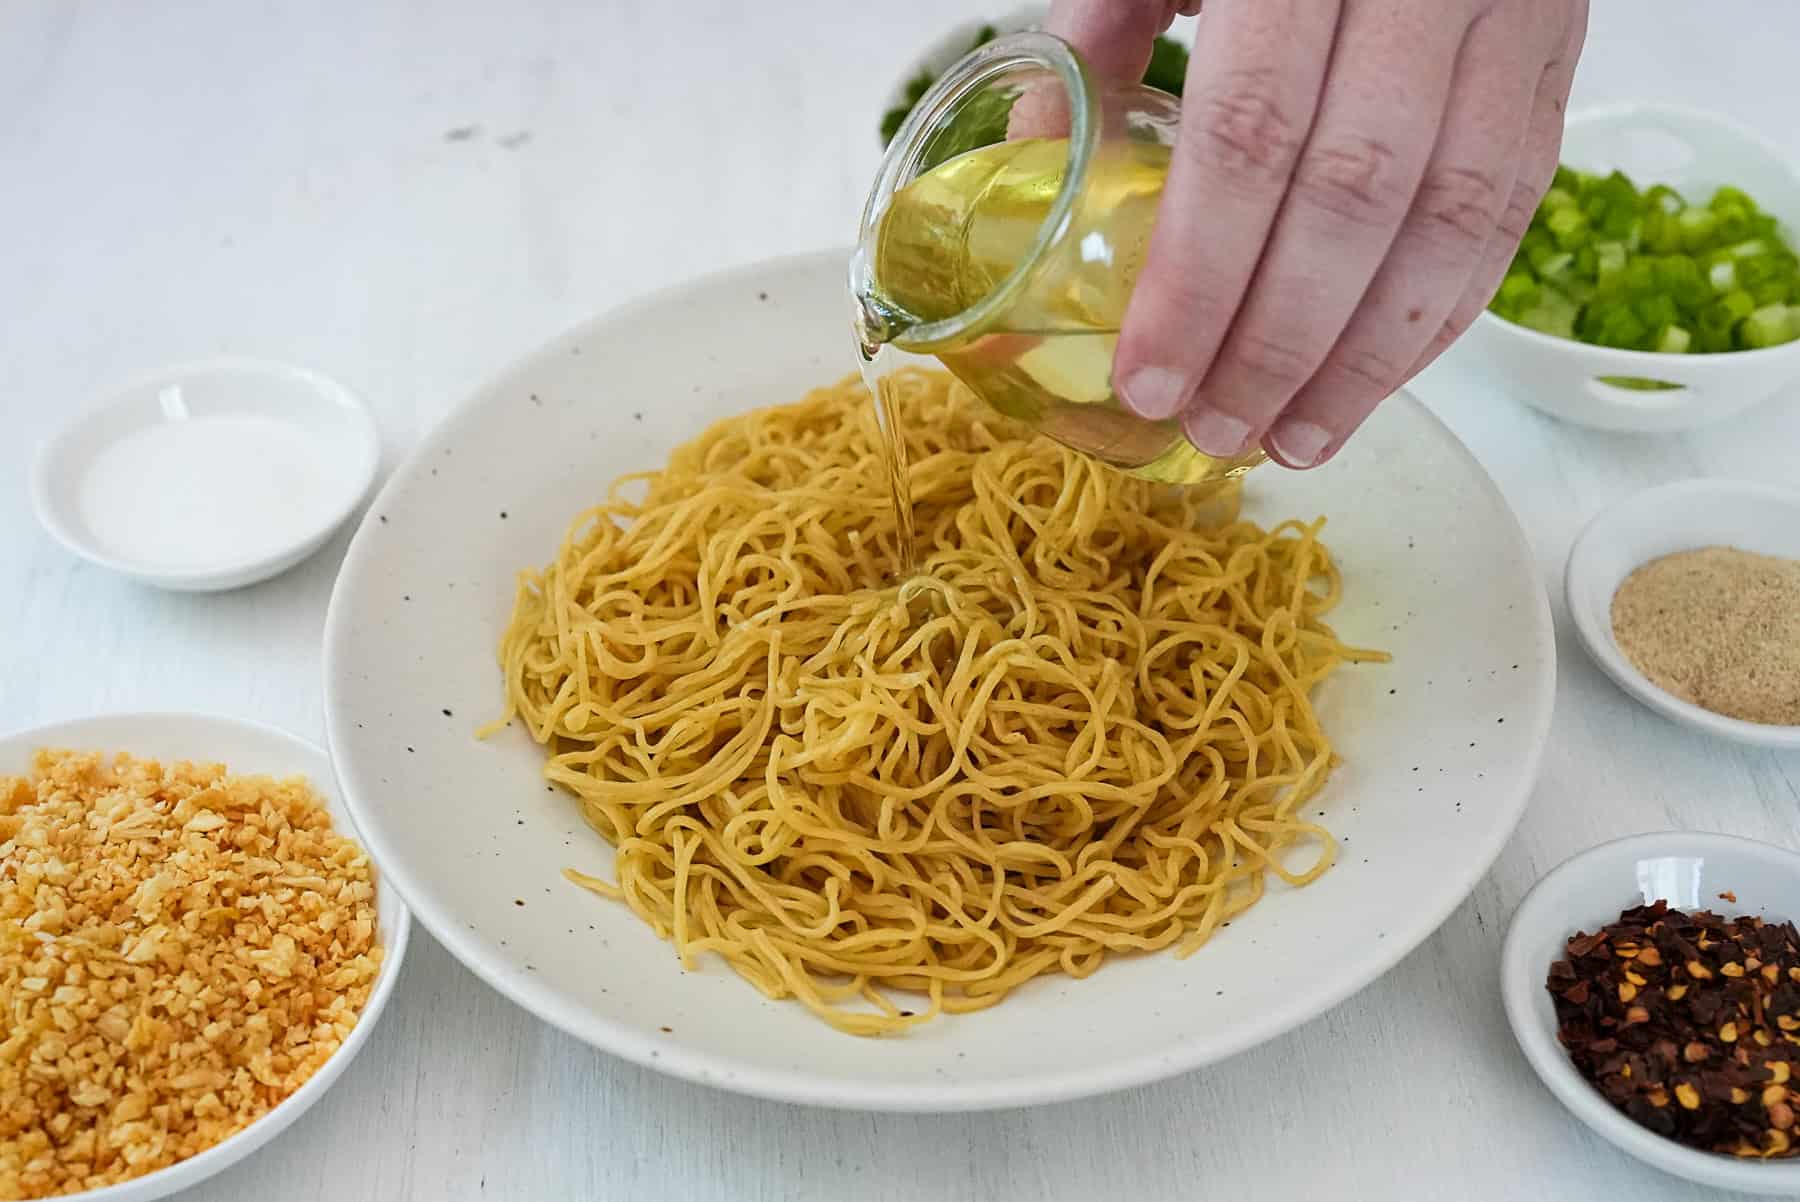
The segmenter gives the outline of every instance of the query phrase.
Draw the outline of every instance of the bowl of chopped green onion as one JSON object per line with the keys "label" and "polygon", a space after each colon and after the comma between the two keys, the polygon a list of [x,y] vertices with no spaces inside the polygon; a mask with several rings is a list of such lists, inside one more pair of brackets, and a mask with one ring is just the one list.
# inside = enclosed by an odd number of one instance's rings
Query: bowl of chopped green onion
{"label": "bowl of chopped green onion", "polygon": [[1725,419],[1773,395],[1800,377],[1800,179],[1777,150],[1750,132],[1711,114],[1660,104],[1628,104],[1592,110],[1568,118],[1561,166],[1495,296],[1464,340],[1470,354],[1517,382],[1521,401],[1570,422],[1599,428],[1650,432],[1686,429]]}

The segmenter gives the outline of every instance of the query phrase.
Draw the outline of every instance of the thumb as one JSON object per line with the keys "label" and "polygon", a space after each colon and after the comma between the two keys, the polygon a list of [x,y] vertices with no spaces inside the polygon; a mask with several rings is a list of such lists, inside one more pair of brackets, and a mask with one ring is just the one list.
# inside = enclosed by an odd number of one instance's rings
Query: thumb
{"label": "thumb", "polygon": [[1139,81],[1149,63],[1155,37],[1169,27],[1177,11],[1185,11],[1198,6],[1178,0],[1055,0],[1044,28],[1070,43],[1099,75],[1123,82]]}

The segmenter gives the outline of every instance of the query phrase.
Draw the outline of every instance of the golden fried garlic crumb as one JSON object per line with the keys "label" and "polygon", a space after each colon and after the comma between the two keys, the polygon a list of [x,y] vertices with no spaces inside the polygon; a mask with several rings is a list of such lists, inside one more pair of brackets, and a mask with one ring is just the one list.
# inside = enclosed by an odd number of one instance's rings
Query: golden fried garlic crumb
{"label": "golden fried garlic crumb", "polygon": [[0,1197],[42,1198],[120,1182],[189,1158],[240,1130],[290,1095],[335,1052],[354,1025],[380,968],[373,873],[364,851],[332,830],[329,812],[303,780],[229,775],[224,767],[43,750],[35,756],[31,777],[0,777],[0,1088]]}

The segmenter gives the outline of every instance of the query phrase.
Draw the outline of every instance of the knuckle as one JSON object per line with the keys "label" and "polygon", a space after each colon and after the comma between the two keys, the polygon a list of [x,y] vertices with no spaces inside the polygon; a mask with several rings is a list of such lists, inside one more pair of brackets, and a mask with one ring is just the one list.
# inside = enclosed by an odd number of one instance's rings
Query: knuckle
{"label": "knuckle", "polygon": [[1401,382],[1405,366],[1395,362],[1392,358],[1368,347],[1344,347],[1332,353],[1333,366],[1345,378],[1368,389],[1380,392],[1390,391]]}
{"label": "knuckle", "polygon": [[1274,73],[1266,70],[1240,70],[1231,72],[1201,98],[1195,121],[1184,124],[1183,144],[1200,157],[1202,165],[1223,171],[1229,178],[1247,174],[1260,179],[1285,178],[1298,158],[1301,134],[1298,125],[1279,98],[1279,83]]}
{"label": "knuckle", "polygon": [[1475,168],[1448,168],[1427,173],[1414,206],[1429,225],[1455,238],[1480,244],[1484,243],[1494,228],[1502,211],[1500,185],[1491,172]]}
{"label": "knuckle", "polygon": [[1296,387],[1311,375],[1317,365],[1316,357],[1289,340],[1260,334],[1252,330],[1235,335],[1230,353],[1239,368],[1262,382],[1277,386]]}
{"label": "knuckle", "polygon": [[1507,206],[1496,223],[1496,231],[1515,247],[1524,237],[1536,207],[1535,202],[1522,204],[1516,196]]}
{"label": "knuckle", "polygon": [[1453,323],[1447,320],[1431,338],[1412,366],[1413,372],[1422,371],[1439,357],[1461,335],[1461,331],[1454,328]]}
{"label": "knuckle", "polygon": [[1535,173],[1521,177],[1514,187],[1507,203],[1496,223],[1496,228],[1512,245],[1516,245],[1524,236],[1543,196],[1547,191],[1554,172],[1553,168],[1539,181]]}
{"label": "knuckle", "polygon": [[1533,210],[1550,188],[1560,159],[1561,143],[1561,125],[1558,121],[1546,129],[1532,131],[1529,141],[1534,144],[1529,146],[1515,184],[1512,201]]}
{"label": "knuckle", "polygon": [[[1143,297],[1148,321],[1138,320],[1131,323],[1141,329],[1154,327],[1167,335],[1168,340],[1190,345],[1207,340],[1196,335],[1212,332],[1211,345],[1216,347],[1235,312],[1235,300],[1222,296],[1212,272],[1183,270],[1159,272],[1139,282],[1138,295]],[[1133,297],[1133,318],[1138,308],[1137,297]]]}
{"label": "knuckle", "polygon": [[1454,342],[1465,333],[1485,307],[1492,290],[1477,290],[1475,294],[1464,298],[1446,319],[1432,341],[1432,346],[1440,350]]}
{"label": "knuckle", "polygon": [[1527,209],[1534,210],[1551,187],[1557,165],[1557,158],[1552,154],[1535,163],[1525,172],[1515,193],[1515,200]]}
{"label": "knuckle", "polygon": [[1309,203],[1359,226],[1375,226],[1393,222],[1404,212],[1407,200],[1396,177],[1396,155],[1391,145],[1379,138],[1355,135],[1310,148],[1296,171],[1295,190]]}

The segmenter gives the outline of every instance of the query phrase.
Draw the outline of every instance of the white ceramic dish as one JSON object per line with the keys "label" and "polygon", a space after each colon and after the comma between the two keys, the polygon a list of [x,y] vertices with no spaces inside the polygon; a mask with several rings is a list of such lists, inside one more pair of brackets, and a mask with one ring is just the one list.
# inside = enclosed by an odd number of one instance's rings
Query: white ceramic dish
{"label": "white ceramic dish", "polygon": [[[1777,393],[1800,376],[1800,341],[1760,350],[1701,355],[1677,355],[1599,347],[1542,334],[1484,311],[1457,346],[1508,382],[1518,400],[1547,414],[1585,426],[1621,431],[1662,432],[1688,429],[1727,419]],[[1623,170],[1643,187],[1655,182],[1673,186],[1691,202],[1705,203],[1719,185],[1730,184],[1744,189],[1779,220],[1784,238],[1793,246],[1800,228],[1800,177],[1776,147],[1729,120],[1709,113],[1661,104],[1620,104],[1572,114],[1566,124],[1561,161],[1585,171]],[[1609,377],[1652,379],[1680,386],[1653,392],[1622,388],[1606,382]]]}
{"label": "white ceramic dish", "polygon": [[796,398],[852,367],[845,302],[846,250],[775,261],[691,282],[579,327],[520,361],[431,432],[380,493],[351,546],[327,615],[325,685],[328,731],[341,782],[370,848],[425,925],[474,971],[528,1009],[599,1048],[692,1080],[784,1100],[859,1108],[949,1110],[1042,1103],[1141,1084],[1239,1053],[1297,1026],[1373,980],[1427,936],[1471,890],[1505,842],[1524,806],[1551,713],[1555,653],[1546,599],[1518,524],[1479,466],[1439,422],[1409,397],[1391,400],[1333,465],[1310,474],[1267,469],[1249,479],[1253,516],[1333,515],[1326,537],[1342,563],[1348,599],[1331,621],[1350,640],[1391,649],[1396,662],[1348,669],[1321,691],[1320,710],[1345,761],[1320,804],[1344,843],[1339,866],[1302,891],[1277,887],[1248,915],[1187,961],[1159,955],[1112,961],[1088,980],[1040,979],[997,1008],[945,1020],[900,1038],[867,1040],[836,1033],[793,1002],[770,1002],[713,958],[684,974],[671,948],[624,907],[579,890],[559,875],[566,866],[610,873],[611,849],[583,823],[572,800],[544,785],[542,752],[517,728],[477,743],[471,731],[501,708],[496,642],[510,611],[517,571],[551,558],[569,521],[622,472],[649,468],[716,418]]}
{"label": "white ceramic dish", "polygon": [[1800,492],[1739,481],[1696,479],[1656,487],[1630,496],[1595,516],[1572,545],[1565,573],[1566,601],[1583,643],[1598,665],[1632,697],[1666,716],[1724,738],[1748,744],[1800,749],[1800,726],[1762,724],[1719,715],[1678,698],[1652,683],[1621,652],[1612,634],[1611,601],[1619,586],[1632,571],[1653,559],[1679,551],[1721,545],[1800,560]]}
{"label": "white ceramic dish", "polygon": [[[124,713],[53,723],[0,736],[0,774],[25,774],[33,751],[43,746],[102,751],[126,751],[143,758],[222,761],[235,772],[282,776],[303,775],[328,804],[337,831],[363,842],[353,818],[344,805],[324,749],[272,727],[233,718],[184,713]],[[377,922],[385,959],[358,1022],[335,1054],[287,1099],[240,1132],[192,1158],[123,1183],[66,1196],[69,1202],[146,1202],[192,1186],[245,1158],[296,1121],[331,1087],[367,1041],[399,977],[408,942],[410,919],[403,904],[384,879],[378,881]]]}
{"label": "white ceramic dish", "polygon": [[[1751,1161],[1690,1149],[1641,1127],[1614,1107],[1579,1075],[1557,1038],[1557,1020],[1545,980],[1552,962],[1565,958],[1565,941],[1580,930],[1592,931],[1616,919],[1628,907],[1663,900],[1678,909],[1709,909],[1727,916],[1750,913],[1791,921],[1800,909],[1800,855],[1759,842],[1721,835],[1671,832],[1633,836],[1600,845],[1570,858],[1537,883],[1514,913],[1503,948],[1502,987],[1507,1018],[1530,1064],[1557,1098],[1585,1123],[1617,1147],[1662,1170],[1710,1186],[1761,1194],[1790,1196],[1800,1194],[1800,1161]],[[1736,902],[1719,897],[1728,891]]]}
{"label": "white ceramic dish", "polygon": [[154,586],[183,591],[214,591],[247,585],[282,572],[316,551],[365,498],[377,472],[380,448],[377,430],[363,403],[343,386],[306,369],[257,360],[220,359],[163,369],[122,388],[80,414],[41,446],[32,467],[32,498],[40,523],[69,550],[90,561]]}

